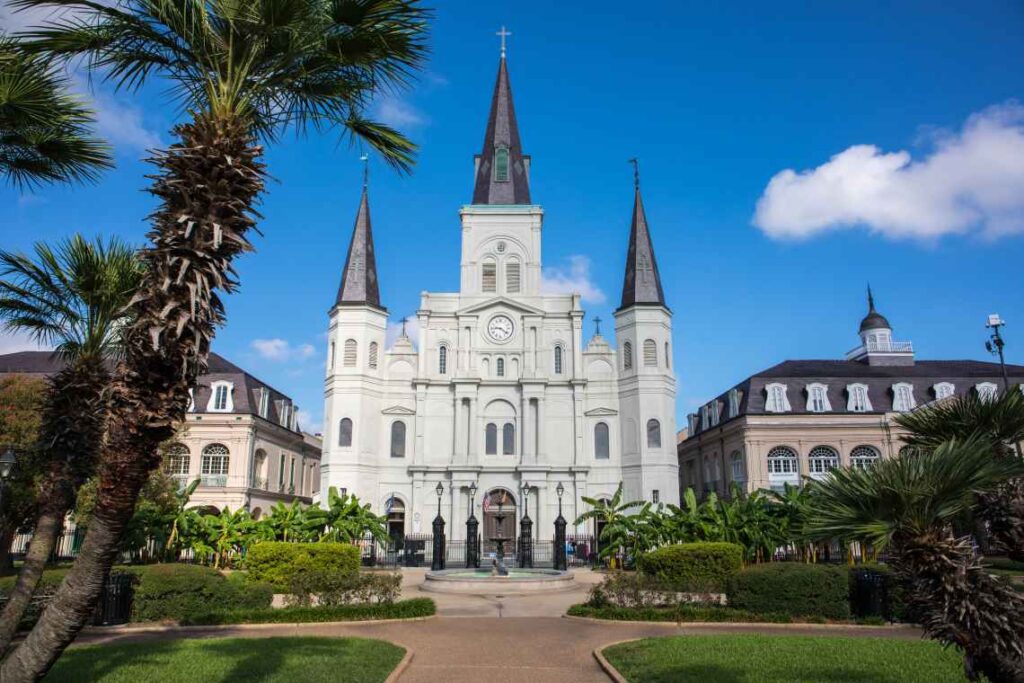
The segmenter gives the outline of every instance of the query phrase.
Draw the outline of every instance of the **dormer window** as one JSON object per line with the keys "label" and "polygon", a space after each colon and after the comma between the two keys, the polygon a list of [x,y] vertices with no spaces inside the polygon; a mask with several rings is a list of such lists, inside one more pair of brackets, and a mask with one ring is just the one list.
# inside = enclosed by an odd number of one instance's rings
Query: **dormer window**
{"label": "dormer window", "polygon": [[211,397],[207,407],[208,412],[233,412],[233,384],[226,381],[218,381],[211,384]]}
{"label": "dormer window", "polygon": [[771,383],[766,386],[766,401],[765,410],[768,412],[777,412],[775,413],[787,412],[791,410],[787,395],[787,385],[779,383]]}
{"label": "dormer window", "polygon": [[807,404],[806,408],[808,412],[813,412],[818,413],[831,411],[831,407],[827,394],[827,386],[819,383],[807,384]]}
{"label": "dormer window", "polygon": [[868,389],[867,385],[861,384],[851,384],[847,386],[848,402],[847,410],[851,412],[869,412],[873,410],[868,396]]}
{"label": "dormer window", "polygon": [[495,152],[494,175],[494,181],[499,182],[507,182],[509,179],[509,150],[504,147],[500,147]]}
{"label": "dormer window", "polygon": [[983,401],[990,401],[995,400],[998,389],[996,384],[989,382],[983,382],[975,385],[975,390],[979,399]]}
{"label": "dormer window", "polygon": [[954,395],[955,391],[955,384],[948,382],[939,382],[933,386],[933,390],[936,400],[948,398]]}
{"label": "dormer window", "polygon": [[734,388],[728,392],[728,414],[730,418],[737,417],[739,410],[740,398],[740,394],[739,390]]}
{"label": "dormer window", "polygon": [[897,383],[892,386],[893,396],[893,411],[902,412],[911,410],[917,405],[913,395],[913,386],[909,383]]}
{"label": "dormer window", "polygon": [[258,413],[261,418],[267,418],[269,409],[269,391],[265,388],[260,388],[259,391]]}

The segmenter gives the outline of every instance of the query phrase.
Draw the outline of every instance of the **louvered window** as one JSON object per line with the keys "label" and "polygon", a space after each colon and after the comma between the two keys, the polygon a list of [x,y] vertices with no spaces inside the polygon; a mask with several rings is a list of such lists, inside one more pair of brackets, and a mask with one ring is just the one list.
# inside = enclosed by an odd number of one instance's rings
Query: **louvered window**
{"label": "louvered window", "polygon": [[496,264],[492,262],[487,262],[482,265],[482,288],[483,292],[496,292],[496,285],[497,273]]}
{"label": "louvered window", "polygon": [[624,369],[631,369],[633,365],[632,345],[629,341],[623,343],[623,365]]}
{"label": "louvered window", "polygon": [[369,346],[368,359],[368,364],[371,369],[376,369],[378,366],[378,344],[375,342],[371,342]]}
{"label": "louvered window", "polygon": [[344,347],[343,364],[346,367],[355,367],[357,358],[357,342],[353,339],[349,339],[345,341]]}
{"label": "louvered window", "polygon": [[657,348],[656,343],[652,340],[649,339],[644,341],[643,348],[643,355],[644,365],[648,367],[657,367]]}
{"label": "louvered window", "polygon": [[517,261],[509,261],[506,265],[506,293],[519,293],[521,284],[520,263]]}

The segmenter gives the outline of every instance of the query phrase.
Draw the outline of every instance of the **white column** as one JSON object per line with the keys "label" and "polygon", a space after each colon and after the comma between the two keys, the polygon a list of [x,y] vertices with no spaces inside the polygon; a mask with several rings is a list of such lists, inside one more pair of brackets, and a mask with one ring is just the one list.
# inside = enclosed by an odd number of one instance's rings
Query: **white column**
{"label": "white column", "polygon": [[546,456],[546,451],[545,438],[546,434],[545,421],[545,402],[543,397],[537,398],[537,451],[534,455],[534,461],[539,462],[542,456]]}

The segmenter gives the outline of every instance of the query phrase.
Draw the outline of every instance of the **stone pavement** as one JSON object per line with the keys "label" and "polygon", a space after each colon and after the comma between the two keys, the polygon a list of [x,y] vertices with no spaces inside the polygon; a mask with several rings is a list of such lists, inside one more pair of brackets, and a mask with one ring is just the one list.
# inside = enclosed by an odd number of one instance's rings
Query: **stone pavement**
{"label": "stone pavement", "polygon": [[437,600],[439,617],[421,621],[380,623],[272,625],[204,628],[171,628],[154,632],[134,632],[131,628],[104,631],[93,629],[79,638],[78,643],[146,641],[182,637],[194,638],[225,637],[263,638],[275,636],[352,636],[387,640],[414,650],[412,661],[400,678],[400,683],[479,683],[483,680],[500,680],[504,683],[564,683],[609,681],[591,654],[594,649],[613,642],[639,637],[712,633],[772,633],[919,638],[919,631],[904,628],[872,627],[713,624],[709,625],[644,624],[588,621],[561,617],[569,605],[583,600],[588,586],[601,578],[588,570],[577,575],[581,585],[573,591],[555,594],[512,596],[456,596],[421,592],[422,571],[405,570],[403,597],[428,596]]}

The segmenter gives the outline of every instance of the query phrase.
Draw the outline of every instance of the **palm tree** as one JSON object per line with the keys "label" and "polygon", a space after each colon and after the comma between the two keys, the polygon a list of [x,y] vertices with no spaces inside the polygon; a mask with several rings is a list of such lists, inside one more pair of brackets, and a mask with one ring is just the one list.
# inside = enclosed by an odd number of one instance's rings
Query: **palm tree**
{"label": "palm tree", "polygon": [[623,521],[629,512],[644,505],[644,501],[631,501],[623,503],[623,483],[620,482],[615,493],[610,500],[581,497],[592,508],[580,514],[574,522],[575,527],[591,519],[604,526],[598,539],[601,545],[600,556],[614,560],[625,544],[625,532],[628,528]]}
{"label": "palm tree", "polygon": [[0,175],[17,188],[24,189],[49,181],[69,182],[94,180],[102,169],[112,166],[109,147],[98,139],[89,136],[88,129],[94,122],[93,113],[68,92],[67,80],[48,56],[22,52],[16,42],[0,33]]}
{"label": "palm tree", "polygon": [[7,329],[27,332],[42,344],[51,345],[64,362],[64,368],[50,379],[42,411],[38,454],[44,474],[38,489],[39,510],[30,544],[19,576],[0,617],[0,653],[6,648],[40,580],[43,568],[56,543],[65,515],[74,503],[75,493],[94,471],[104,429],[106,413],[103,396],[110,379],[107,362],[118,352],[126,307],[141,280],[141,267],[134,251],[118,239],[89,241],[77,235],[52,247],[40,242],[35,245],[34,257],[0,251],[0,320]]}
{"label": "palm tree", "polygon": [[269,516],[259,521],[261,526],[265,526],[272,531],[274,539],[284,541],[295,541],[304,540],[308,535],[304,510],[296,499],[289,506],[279,500],[271,509]]}
{"label": "palm tree", "polygon": [[[1020,445],[1024,440],[1024,393],[1010,390],[990,399],[971,394],[948,399],[896,417],[894,422],[908,432],[901,437],[912,448],[931,449],[951,438],[967,438],[974,434],[986,435],[993,445],[993,456],[1007,458],[1021,455]],[[994,546],[1018,561],[1024,561],[1024,479],[1017,478],[1004,483],[994,490],[983,494],[978,512],[980,518],[988,522],[988,529]]]}
{"label": "palm tree", "polygon": [[837,469],[817,484],[816,512],[809,525],[810,532],[824,537],[866,538],[880,548],[887,548],[897,577],[907,586],[908,608],[919,617],[927,635],[945,644],[958,646],[964,652],[966,674],[975,681],[982,672],[993,683],[1024,683],[1024,596],[985,573],[968,537],[955,537],[954,524],[976,506],[976,496],[990,491],[1008,479],[1024,473],[1024,464],[1015,459],[993,459],[989,440],[977,436],[967,440],[951,439],[932,449],[880,461],[868,469]]}
{"label": "palm tree", "polygon": [[242,555],[254,539],[255,523],[246,509],[242,508],[232,511],[226,507],[217,515],[203,515],[202,520],[202,526],[205,532],[207,542],[214,552],[214,568],[227,567],[231,562],[233,557]]}
{"label": "palm tree", "polygon": [[0,678],[14,682],[36,680],[44,674],[89,618],[146,475],[159,464],[159,447],[185,415],[190,389],[205,366],[215,329],[226,321],[221,296],[238,288],[233,261],[252,247],[246,237],[259,219],[255,207],[263,194],[266,174],[258,139],[272,140],[287,127],[336,129],[365,141],[395,168],[408,169],[414,146],[393,128],[368,120],[362,112],[380,91],[403,85],[424,60],[427,12],[417,0],[255,0],[239,2],[196,0],[123,0],[115,5],[88,1],[14,0],[22,8],[56,5],[76,11],[27,34],[28,48],[70,58],[81,56],[121,87],[134,88],[157,78],[175,94],[190,118],[173,129],[174,143],[151,160],[157,168],[150,191],[161,201],[152,216],[151,245],[142,253],[148,272],[133,306],[134,322],[127,330],[125,359],[118,367],[111,391],[112,418],[103,457],[97,515],[89,529],[78,560],[33,631],[1,667]]}
{"label": "palm tree", "polygon": [[316,504],[304,510],[304,527],[307,534],[322,541],[347,542],[359,542],[369,534],[382,542],[388,538],[385,518],[372,512],[370,503],[362,504],[357,496],[347,493],[339,495],[337,488],[332,486],[328,490],[326,510]]}

